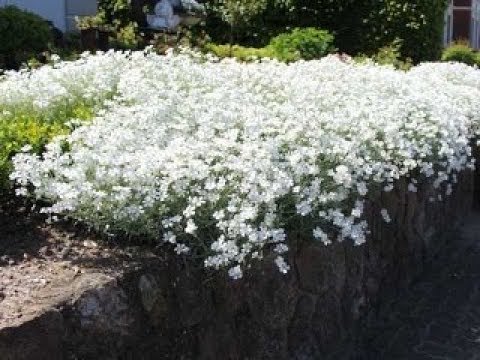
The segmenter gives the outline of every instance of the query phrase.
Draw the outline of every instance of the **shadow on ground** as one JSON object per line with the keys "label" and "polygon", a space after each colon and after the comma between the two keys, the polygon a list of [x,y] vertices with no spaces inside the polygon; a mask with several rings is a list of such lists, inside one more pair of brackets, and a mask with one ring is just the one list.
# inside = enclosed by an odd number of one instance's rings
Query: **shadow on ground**
{"label": "shadow on ground", "polygon": [[421,360],[435,359],[442,360],[469,360],[480,359],[480,212],[475,212],[465,223],[459,234],[460,239],[453,239],[428,268],[426,272],[417,283],[412,285],[409,291],[402,293],[384,308],[376,325],[365,331],[362,335],[359,346],[362,351],[356,353],[356,360],[396,359]]}

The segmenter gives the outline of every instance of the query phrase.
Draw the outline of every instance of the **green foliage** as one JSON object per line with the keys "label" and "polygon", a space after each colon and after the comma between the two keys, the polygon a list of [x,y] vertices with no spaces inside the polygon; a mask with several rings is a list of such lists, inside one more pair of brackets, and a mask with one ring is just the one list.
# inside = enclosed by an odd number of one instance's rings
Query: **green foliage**
{"label": "green foliage", "polygon": [[[290,0],[288,6],[279,6],[273,1],[267,1],[267,5],[261,13],[251,18],[248,26],[238,26],[235,30],[237,41],[243,45],[266,45],[269,40],[264,35],[274,36],[285,31],[288,27],[313,27],[327,29],[335,35],[335,46],[341,51],[352,55],[360,53],[372,55],[379,49],[390,44],[398,38],[403,42],[400,50],[402,58],[411,58],[414,62],[439,59],[441,51],[441,36],[443,32],[444,20],[444,13],[446,6],[447,0],[425,0],[421,1],[401,0]],[[225,37],[228,25],[211,15],[208,19],[207,24],[209,33],[216,42],[228,41]]]}
{"label": "green foliage", "polygon": [[362,52],[370,55],[376,53],[378,49],[388,45],[397,39],[401,39],[402,45],[400,50],[403,58],[410,58],[415,62],[438,59],[441,51],[441,37],[444,25],[444,14],[447,4],[447,0],[425,0],[421,1],[401,0],[320,0],[315,2],[304,0],[296,0],[297,9],[293,15],[298,19],[303,18],[305,22],[320,22],[322,28],[328,29],[335,32],[338,47],[342,51],[352,54]]}
{"label": "green foliage", "polygon": [[113,47],[126,50],[132,50],[137,49],[144,45],[143,40],[139,31],[139,19],[144,17],[143,13],[140,9],[140,15],[138,6],[132,6],[135,4],[140,3],[139,1],[125,0],[99,0],[99,10],[96,16],[101,20],[101,24],[98,28],[105,31],[111,32],[113,36],[112,43]]}
{"label": "green foliage", "polygon": [[11,158],[25,146],[27,145],[31,146],[33,151],[39,154],[42,152],[46,144],[54,137],[61,134],[67,134],[70,130],[66,123],[67,119],[80,119],[87,120],[93,117],[93,108],[88,104],[82,103],[67,105],[61,105],[48,111],[35,110],[32,108],[21,108],[5,110],[0,107],[0,191],[5,190],[9,188],[9,183],[8,176],[12,169]]}
{"label": "green foliage", "polygon": [[121,27],[129,24],[132,20],[132,11],[131,0],[99,0],[98,4],[100,16],[103,18],[105,23],[111,24],[117,27]]}
{"label": "green foliage", "polygon": [[378,64],[383,65],[391,65],[396,68],[402,70],[409,70],[413,65],[411,59],[408,58],[404,60],[401,57],[401,41],[397,39],[395,41],[388,45],[381,47],[377,52],[370,56],[364,54],[360,54],[355,57],[355,61],[362,63],[362,62],[371,61]]}
{"label": "green foliage", "polygon": [[401,53],[404,58],[410,58],[417,62],[428,60],[438,60],[440,56],[442,47],[441,40],[444,27],[444,17],[447,1],[443,0],[426,0],[422,1],[400,0],[384,0],[379,2],[380,5],[365,19],[365,30],[374,29],[366,33],[365,46],[375,49],[386,45],[399,38],[402,42]]}
{"label": "green foliage", "polygon": [[310,60],[324,56],[336,50],[333,46],[334,36],[327,31],[313,28],[296,28],[289,33],[281,34],[271,40],[269,47],[273,50],[279,60],[288,61],[293,61],[301,59]]}
{"label": "green foliage", "polygon": [[238,45],[219,45],[210,43],[205,46],[205,50],[211,52],[215,55],[220,58],[234,57],[242,61],[249,61],[254,59],[263,58],[276,58],[276,54],[269,47],[259,48],[245,47]]}
{"label": "green foliage", "polygon": [[243,32],[252,27],[257,28],[259,27],[258,18],[261,16],[272,7],[279,7],[283,9],[286,9],[291,0],[244,0],[240,1],[236,0],[212,0],[207,5],[207,10],[209,14],[210,24],[213,20],[214,25],[220,20],[229,27],[228,35],[228,39],[222,39],[228,41],[231,45],[238,35],[244,36]]}
{"label": "green foliage", "polygon": [[213,53],[220,58],[230,57],[234,57],[242,61],[246,61],[259,58],[271,58],[286,62],[296,61],[301,59],[310,60],[324,56],[336,50],[332,45],[334,38],[328,31],[311,28],[301,29],[297,28],[290,32],[278,35],[271,40],[270,44],[261,48],[245,47],[238,45],[219,45],[211,43],[206,45],[204,49]]}
{"label": "green foliage", "polygon": [[101,11],[96,14],[92,16],[79,16],[75,17],[76,24],[78,29],[82,30],[91,29],[96,29],[105,31],[109,31],[113,30],[113,25],[109,24],[106,18],[106,13],[103,11]]}
{"label": "green foliage", "polygon": [[114,42],[115,47],[123,49],[127,49],[131,50],[138,49],[142,40],[138,33],[138,26],[135,22],[131,22],[121,27],[117,30],[115,37]]}
{"label": "green foliage", "polygon": [[21,10],[13,5],[0,8],[0,56],[3,56],[7,67],[17,67],[20,62],[30,56],[47,49],[52,39],[52,32],[47,22],[40,17],[32,13]]}
{"label": "green foliage", "polygon": [[445,49],[444,50],[441,57],[442,61],[454,61],[464,63],[468,65],[480,65],[480,57],[478,53],[467,44],[469,43],[462,42],[454,43]]}
{"label": "green foliage", "polygon": [[102,19],[100,16],[94,15],[96,16],[85,16],[77,17],[75,18],[78,29],[82,30],[91,29],[95,29],[99,27],[102,23]]}

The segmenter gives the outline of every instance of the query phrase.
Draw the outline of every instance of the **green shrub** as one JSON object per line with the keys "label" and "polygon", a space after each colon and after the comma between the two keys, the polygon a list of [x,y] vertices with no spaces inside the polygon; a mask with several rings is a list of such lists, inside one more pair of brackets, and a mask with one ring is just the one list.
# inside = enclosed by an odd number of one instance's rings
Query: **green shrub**
{"label": "green shrub", "polygon": [[360,54],[355,57],[355,61],[362,63],[370,60],[378,64],[383,65],[391,65],[396,68],[402,70],[409,70],[413,65],[411,59],[402,59],[400,50],[401,48],[401,40],[396,40],[390,44],[380,48],[377,52],[370,56],[364,54]]}
{"label": "green shrub", "polygon": [[117,27],[122,27],[128,25],[132,21],[134,21],[134,12],[132,8],[132,0],[99,0],[98,4],[99,12],[104,19],[106,23],[114,25]]}
{"label": "green shrub", "polygon": [[203,48],[221,58],[234,57],[242,61],[246,61],[258,58],[271,58],[286,62],[296,61],[301,59],[310,60],[324,56],[336,50],[332,45],[334,38],[328,31],[311,28],[301,29],[297,28],[288,33],[281,34],[273,38],[267,46],[261,48],[245,47],[238,45],[220,45],[209,43]]}
{"label": "green shrub", "polygon": [[447,4],[447,0],[425,0],[421,1],[401,0],[383,0],[379,1],[361,0],[354,0],[350,11],[358,11],[362,14],[361,19],[362,23],[351,31],[352,36],[345,30],[337,28],[339,32],[338,37],[343,42],[342,46],[368,52],[374,52],[378,49],[389,44],[399,38],[402,42],[400,51],[403,58],[410,58],[416,63],[423,61],[438,60],[441,54],[442,46],[441,40],[444,29],[444,17]]}
{"label": "green shrub", "polygon": [[89,105],[81,102],[67,106],[62,105],[48,111],[34,110],[28,108],[11,110],[5,110],[0,107],[0,192],[10,188],[8,178],[12,168],[11,159],[23,147],[27,145],[31,146],[33,151],[39,154],[43,152],[45,145],[55,136],[69,133],[70,129],[65,123],[69,119],[80,119],[87,120],[93,118],[93,108]]}
{"label": "green shrub", "polygon": [[6,66],[10,68],[18,67],[19,63],[32,55],[47,49],[53,37],[50,27],[46,21],[40,17],[30,12],[21,10],[14,6],[7,6],[0,9],[0,54],[4,59]]}
{"label": "green shrub", "polygon": [[138,33],[138,26],[135,22],[131,22],[126,25],[117,29],[113,43],[114,47],[121,49],[128,50],[134,50],[139,48],[142,41]]}
{"label": "green shrub", "polygon": [[278,59],[284,61],[293,61],[301,59],[310,60],[324,56],[336,50],[333,46],[334,36],[327,31],[314,28],[295,28],[289,33],[280,34],[272,39],[269,46],[273,51]]}
{"label": "green shrub", "polygon": [[[264,11],[251,21],[249,27],[245,26],[235,29],[236,38],[240,44],[245,45],[265,46],[268,41],[264,36],[284,32],[286,28],[299,27],[316,27],[328,30],[335,35],[335,45],[340,51],[353,55],[360,53],[372,55],[379,49],[391,43],[397,38],[402,40],[401,54],[403,58],[411,58],[415,63],[427,60],[439,60],[441,52],[441,41],[444,25],[444,16],[447,0],[425,0],[421,1],[397,0],[289,0],[289,8],[285,9],[271,2]],[[228,26],[217,17],[210,15],[207,19],[207,28],[214,42],[228,42]]]}
{"label": "green shrub", "polygon": [[262,58],[276,58],[276,54],[268,47],[262,48],[258,48],[244,47],[237,45],[229,46],[231,45],[222,45],[214,44],[210,43],[205,46],[205,50],[211,52],[215,55],[220,58],[234,57],[242,61],[248,61],[253,59]]}
{"label": "green shrub", "polygon": [[462,42],[458,42],[451,45],[444,50],[441,57],[442,61],[454,61],[464,63],[472,66],[478,64],[480,59],[478,53],[467,44],[469,43]]}

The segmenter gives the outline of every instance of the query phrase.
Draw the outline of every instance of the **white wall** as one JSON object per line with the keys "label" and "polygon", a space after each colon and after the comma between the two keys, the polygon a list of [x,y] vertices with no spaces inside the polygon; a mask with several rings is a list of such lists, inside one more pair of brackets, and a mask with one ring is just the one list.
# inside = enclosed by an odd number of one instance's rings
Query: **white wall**
{"label": "white wall", "polygon": [[9,5],[14,5],[24,9],[28,10],[37,14],[48,20],[52,21],[57,28],[63,31],[69,31],[74,30],[74,16],[94,15],[97,10],[97,0],[0,0],[0,6]]}

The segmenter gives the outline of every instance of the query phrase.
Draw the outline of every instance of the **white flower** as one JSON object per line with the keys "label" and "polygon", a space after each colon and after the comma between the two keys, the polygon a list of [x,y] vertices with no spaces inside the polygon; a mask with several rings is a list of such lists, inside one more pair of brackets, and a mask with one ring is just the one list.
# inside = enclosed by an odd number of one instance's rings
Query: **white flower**
{"label": "white flower", "polygon": [[384,189],[385,192],[390,192],[394,189],[394,185],[393,184],[389,184],[385,186]]}
{"label": "white flower", "polygon": [[330,245],[331,244],[331,240],[329,240],[328,235],[319,228],[318,227],[313,230],[313,234],[314,238],[323,242],[325,246],[326,245]]}
{"label": "white flower", "polygon": [[185,254],[189,253],[190,249],[186,245],[182,244],[177,244],[174,250],[178,255]]}
{"label": "white flower", "polygon": [[365,196],[368,192],[368,189],[366,184],[364,183],[366,182],[361,182],[357,184],[357,188],[358,192],[361,196]]}
{"label": "white flower", "polygon": [[364,209],[364,202],[362,201],[356,201],[355,206],[352,211],[351,214],[353,217],[359,218],[362,216]]}
{"label": "white flower", "polygon": [[230,268],[228,271],[229,276],[234,280],[237,280],[242,278],[243,277],[243,273],[240,266],[238,264],[237,266]]}
{"label": "white flower", "polygon": [[[352,183],[352,178],[348,167],[344,165],[340,165],[335,168],[335,171],[332,172],[332,176],[334,180],[337,184],[343,185],[346,187],[350,187],[351,181]],[[366,190],[364,189],[359,190],[359,192],[364,192],[366,195]]]}
{"label": "white flower", "polygon": [[286,274],[290,270],[290,266],[287,264],[282,256],[277,256],[275,260],[275,264],[276,264],[279,270],[282,274]]}
{"label": "white flower", "polygon": [[[9,72],[0,79],[0,121],[13,121],[16,112],[28,109],[48,118],[58,109],[77,105],[88,106],[97,116],[88,124],[66,118],[74,129],[70,135],[53,139],[42,156],[21,152],[15,156],[11,179],[18,183],[22,196],[31,188],[35,197],[51,201],[44,213],[67,215],[99,229],[111,228],[157,239],[162,234],[164,242],[175,244],[177,253],[205,253],[204,265],[216,269],[225,268],[238,279],[252,258],[261,259],[268,250],[280,254],[288,250],[288,237],[284,225],[297,215],[303,216],[301,229],[326,245],[334,239],[351,239],[357,246],[367,241],[368,225],[363,218],[363,200],[371,188],[390,192],[398,179],[411,179],[407,189],[414,193],[427,180],[438,192],[432,198],[436,201],[453,192],[457,174],[474,166],[470,142],[480,131],[480,70],[460,64],[423,64],[407,72],[372,64],[359,65],[329,57],[320,60],[287,64],[271,61],[244,64],[233,61],[211,61],[196,54],[160,56],[148,50],[126,53],[112,51],[95,55],[84,54],[79,61],[58,63],[30,72]],[[380,215],[388,222],[392,220],[386,211]],[[280,271],[289,267],[278,260]]]}
{"label": "white flower", "polygon": [[167,243],[175,244],[176,242],[176,236],[173,232],[169,231],[165,233],[163,237],[164,242],[169,242]]}
{"label": "white flower", "polygon": [[192,219],[189,219],[187,222],[187,227],[186,225],[185,232],[188,234],[194,234],[198,227],[196,225]]}
{"label": "white flower", "polygon": [[275,252],[280,254],[288,252],[289,249],[287,245],[285,244],[277,244],[274,249]]}
{"label": "white flower", "polygon": [[381,213],[383,219],[386,223],[390,223],[391,221],[390,215],[389,214],[387,210],[382,208]]}

